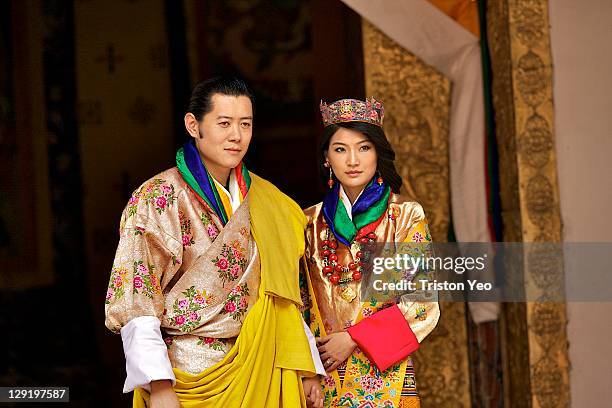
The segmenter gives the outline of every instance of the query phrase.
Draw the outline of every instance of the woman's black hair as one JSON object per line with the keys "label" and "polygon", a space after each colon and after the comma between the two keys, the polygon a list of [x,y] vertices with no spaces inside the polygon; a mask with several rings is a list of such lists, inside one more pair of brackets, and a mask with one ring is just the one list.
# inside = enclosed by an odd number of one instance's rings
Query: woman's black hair
{"label": "woman's black hair", "polygon": [[240,79],[232,77],[213,77],[197,84],[193,90],[187,109],[187,113],[192,113],[198,121],[201,121],[203,116],[213,110],[212,97],[215,94],[219,94],[231,96],[245,96],[249,98],[254,108],[254,95],[245,82]]}
{"label": "woman's black hair", "polygon": [[374,145],[377,155],[377,169],[386,184],[389,185],[393,193],[399,194],[402,184],[402,178],[398,173],[394,163],[395,157],[395,153],[382,128],[375,125],[363,122],[345,122],[336,124],[328,125],[324,130],[321,137],[319,148],[319,159],[320,157],[319,170],[323,183],[327,188],[327,182],[329,178],[329,169],[324,166],[326,159],[325,154],[328,150],[331,137],[341,128],[345,128],[362,133]]}

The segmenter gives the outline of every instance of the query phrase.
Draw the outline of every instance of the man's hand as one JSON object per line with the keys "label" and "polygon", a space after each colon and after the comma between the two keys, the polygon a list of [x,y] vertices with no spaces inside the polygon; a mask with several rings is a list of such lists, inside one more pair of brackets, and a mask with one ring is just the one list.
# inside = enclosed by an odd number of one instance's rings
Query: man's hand
{"label": "man's hand", "polygon": [[318,348],[321,359],[327,372],[333,371],[345,361],[347,360],[357,346],[347,331],[333,333],[318,340]]}
{"label": "man's hand", "polygon": [[159,380],[157,381],[153,381],[150,383],[151,387],[151,392],[150,396],[151,408],[181,408],[181,405],[176,394],[173,389],[172,384],[170,380]]}
{"label": "man's hand", "polygon": [[320,376],[316,376],[311,378],[305,378],[301,381],[303,382],[304,393],[306,397],[307,407],[310,408],[323,408],[323,396],[320,381]]}

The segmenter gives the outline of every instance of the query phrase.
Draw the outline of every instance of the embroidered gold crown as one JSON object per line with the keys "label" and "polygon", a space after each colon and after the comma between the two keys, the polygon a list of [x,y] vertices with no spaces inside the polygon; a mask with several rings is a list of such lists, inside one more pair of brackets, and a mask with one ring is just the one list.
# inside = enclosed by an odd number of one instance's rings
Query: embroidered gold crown
{"label": "embroidered gold crown", "polygon": [[324,126],[328,126],[333,124],[356,121],[370,123],[382,127],[384,115],[384,110],[381,102],[377,101],[372,97],[364,102],[356,99],[342,99],[334,102],[329,105],[321,100],[320,109]]}

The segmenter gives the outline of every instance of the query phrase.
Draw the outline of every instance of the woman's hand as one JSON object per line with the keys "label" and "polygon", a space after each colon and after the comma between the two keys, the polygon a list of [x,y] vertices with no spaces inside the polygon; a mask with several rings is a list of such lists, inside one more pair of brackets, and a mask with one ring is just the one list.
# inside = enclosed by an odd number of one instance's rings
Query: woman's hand
{"label": "woman's hand", "polygon": [[171,381],[167,380],[161,380],[157,381],[151,381],[151,391],[150,398],[151,408],[180,408],[181,405],[175,392],[173,389]]}
{"label": "woman's hand", "polygon": [[320,380],[320,376],[317,376],[309,378],[305,378],[301,381],[303,382],[304,393],[306,397],[307,407],[310,408],[323,408],[323,395]]}
{"label": "woman's hand", "polygon": [[318,348],[321,359],[327,372],[333,371],[345,361],[352,353],[357,346],[347,331],[333,333],[318,340]]}

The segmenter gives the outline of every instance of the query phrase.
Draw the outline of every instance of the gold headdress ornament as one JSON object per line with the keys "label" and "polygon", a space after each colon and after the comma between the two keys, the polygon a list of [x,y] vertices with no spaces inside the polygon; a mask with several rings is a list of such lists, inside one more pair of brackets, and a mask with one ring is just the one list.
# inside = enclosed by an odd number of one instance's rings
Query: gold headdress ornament
{"label": "gold headdress ornament", "polygon": [[324,126],[328,126],[332,124],[355,121],[369,123],[382,127],[384,115],[384,110],[381,102],[377,101],[373,97],[364,101],[353,99],[342,99],[329,104],[329,105],[321,100],[320,109]]}

